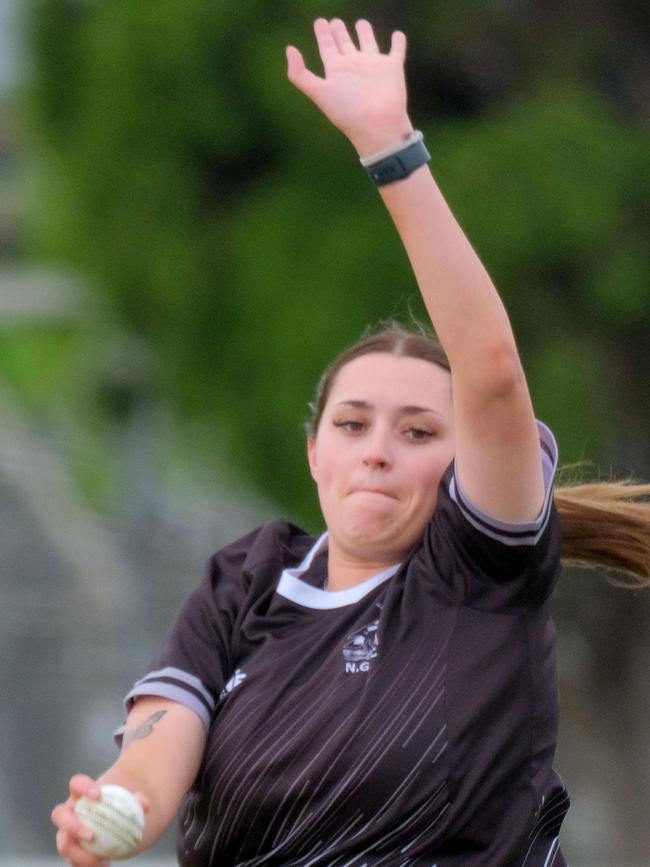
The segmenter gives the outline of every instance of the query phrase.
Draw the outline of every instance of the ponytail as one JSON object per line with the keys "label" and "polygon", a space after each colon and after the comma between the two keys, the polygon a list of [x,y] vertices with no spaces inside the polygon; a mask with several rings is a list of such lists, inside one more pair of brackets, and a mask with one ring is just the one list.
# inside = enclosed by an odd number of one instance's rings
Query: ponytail
{"label": "ponytail", "polygon": [[556,487],[554,498],[562,523],[563,535],[561,557],[564,562],[581,566],[601,566],[620,574],[610,578],[610,583],[632,589],[650,587],[650,484],[637,484],[622,482],[592,483]]}

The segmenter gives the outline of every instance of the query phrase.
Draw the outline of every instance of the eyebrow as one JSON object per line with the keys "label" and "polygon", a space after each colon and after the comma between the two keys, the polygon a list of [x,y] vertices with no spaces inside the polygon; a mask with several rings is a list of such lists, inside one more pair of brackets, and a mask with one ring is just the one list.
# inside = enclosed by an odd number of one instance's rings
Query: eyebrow
{"label": "eyebrow", "polygon": [[[417,405],[406,405],[399,407],[400,414],[410,415],[415,414],[430,413],[444,420],[444,417],[441,413],[429,407],[425,407]],[[350,406],[354,408],[365,410],[371,410],[375,408],[374,405],[366,401],[349,399],[341,401],[336,404],[338,406]]]}

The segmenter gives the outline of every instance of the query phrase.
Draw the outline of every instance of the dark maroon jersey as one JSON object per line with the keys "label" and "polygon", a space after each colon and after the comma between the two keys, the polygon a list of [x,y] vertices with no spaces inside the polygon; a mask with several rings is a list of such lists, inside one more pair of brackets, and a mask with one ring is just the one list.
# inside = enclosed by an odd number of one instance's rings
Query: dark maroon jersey
{"label": "dark maroon jersey", "polygon": [[187,599],[149,672],[127,696],[127,707],[140,695],[159,695],[176,700],[197,711],[209,734],[202,766],[181,812],[178,835],[179,860],[184,867],[276,865],[371,867],[566,867],[558,845],[559,829],[569,804],[566,791],[552,767],[557,730],[557,700],[551,594],[559,570],[560,524],[553,506],[551,482],[557,454],[551,434],[540,425],[547,494],[543,510],[536,522],[512,524],[490,518],[472,505],[462,493],[450,467],[441,483],[437,507],[426,533],[407,560],[346,591],[326,592],[327,535],[315,540],[289,523],[269,523],[212,556],[203,583]]}

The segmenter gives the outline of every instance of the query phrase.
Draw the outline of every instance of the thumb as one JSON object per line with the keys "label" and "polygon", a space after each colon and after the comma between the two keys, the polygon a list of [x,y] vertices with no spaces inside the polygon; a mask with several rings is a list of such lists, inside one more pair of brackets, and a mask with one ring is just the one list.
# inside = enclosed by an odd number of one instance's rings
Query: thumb
{"label": "thumb", "polygon": [[301,52],[293,46],[288,46],[286,49],[287,65],[287,74],[289,81],[312,100],[323,79],[309,71],[306,67]]}
{"label": "thumb", "polygon": [[133,792],[143,808],[143,811],[145,814],[149,812],[150,808],[150,801],[148,797],[143,792],[139,791]]}

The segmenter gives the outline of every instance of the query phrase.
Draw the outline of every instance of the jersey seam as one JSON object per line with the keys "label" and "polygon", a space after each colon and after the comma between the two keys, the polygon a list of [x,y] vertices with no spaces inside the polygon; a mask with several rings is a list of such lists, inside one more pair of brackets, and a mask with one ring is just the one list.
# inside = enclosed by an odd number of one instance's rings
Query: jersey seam
{"label": "jersey seam", "polygon": [[531,827],[534,823],[539,800],[533,781],[533,760],[535,736],[535,725],[536,725],[534,712],[535,704],[535,695],[532,654],[531,649],[530,621],[528,618],[525,623],[526,637],[526,649],[528,680],[529,718],[528,756],[526,769],[527,789],[530,795],[532,802],[532,818]]}

